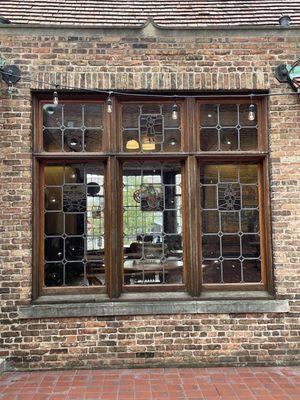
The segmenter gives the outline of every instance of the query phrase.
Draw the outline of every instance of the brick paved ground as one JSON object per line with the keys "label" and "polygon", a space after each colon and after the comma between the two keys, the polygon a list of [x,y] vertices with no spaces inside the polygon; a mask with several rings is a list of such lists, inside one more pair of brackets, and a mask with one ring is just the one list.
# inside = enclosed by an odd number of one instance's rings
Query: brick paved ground
{"label": "brick paved ground", "polygon": [[0,378],[0,400],[6,400],[155,400],[191,399],[200,400],[232,400],[236,399],[247,400],[300,400],[300,367],[285,367],[279,368],[271,367],[269,368],[221,368],[179,369],[175,368],[165,369],[93,370],[52,371],[34,372],[16,372],[4,373]]}

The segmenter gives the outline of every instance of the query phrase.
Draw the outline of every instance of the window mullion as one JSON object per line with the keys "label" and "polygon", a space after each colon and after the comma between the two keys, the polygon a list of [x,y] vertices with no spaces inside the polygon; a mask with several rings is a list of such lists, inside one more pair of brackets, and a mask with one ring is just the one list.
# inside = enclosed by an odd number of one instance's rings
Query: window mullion
{"label": "window mullion", "polygon": [[106,202],[105,243],[105,253],[107,269],[106,270],[107,290],[110,298],[116,298],[120,296],[122,285],[122,243],[122,230],[121,189],[121,172],[119,163],[116,157],[114,156],[108,159],[106,170]]}
{"label": "window mullion", "polygon": [[200,226],[199,194],[198,175],[198,163],[195,156],[187,157],[185,168],[185,205],[184,210],[185,222],[184,226],[185,232],[185,253],[186,279],[188,292],[195,297],[200,295],[201,277],[201,249]]}

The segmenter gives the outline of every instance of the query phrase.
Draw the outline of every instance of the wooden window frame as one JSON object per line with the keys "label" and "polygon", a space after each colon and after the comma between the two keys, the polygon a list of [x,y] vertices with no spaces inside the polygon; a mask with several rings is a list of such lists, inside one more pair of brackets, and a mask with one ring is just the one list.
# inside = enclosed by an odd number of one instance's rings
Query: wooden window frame
{"label": "wooden window frame", "polygon": [[[253,96],[253,103],[257,105],[258,121],[258,149],[254,151],[200,151],[200,104],[207,103],[228,104],[249,103],[249,98],[229,98],[208,96],[200,100],[193,97],[177,94],[176,103],[180,105],[181,119],[181,151],[174,153],[160,152],[142,153],[122,152],[120,144],[122,139],[122,103],[174,103],[173,99],[140,97],[129,99],[121,95],[113,98],[113,114],[103,111],[103,147],[100,153],[56,153],[44,152],[42,148],[42,104],[52,102],[52,93],[38,93],[33,97],[34,115],[33,169],[33,263],[34,267],[33,280],[33,297],[63,294],[105,294],[109,298],[118,298],[122,293],[163,292],[171,293],[175,291],[186,291],[191,297],[199,297],[203,291],[254,290],[263,290],[271,292],[273,289],[270,217],[269,172],[266,108],[266,98]],[[43,165],[47,162],[103,162],[105,166],[105,286],[49,288],[43,286],[43,259],[44,254],[42,213],[43,213],[43,177]],[[131,160],[180,161],[182,165],[182,207],[184,264],[183,268],[184,284],[136,285],[123,285],[122,203],[122,164]],[[259,164],[259,217],[261,238],[262,284],[202,284],[201,223],[200,212],[199,167],[200,163],[223,163],[226,162],[237,163],[252,162]],[[82,94],[59,94],[60,102],[97,103],[105,103],[106,97]],[[115,197],[117,201],[107,201]]]}

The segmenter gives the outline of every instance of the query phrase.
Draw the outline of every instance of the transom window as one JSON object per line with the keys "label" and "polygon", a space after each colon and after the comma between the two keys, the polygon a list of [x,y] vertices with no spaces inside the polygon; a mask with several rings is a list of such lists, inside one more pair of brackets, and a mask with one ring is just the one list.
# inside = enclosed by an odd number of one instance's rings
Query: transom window
{"label": "transom window", "polygon": [[249,114],[250,101],[246,98],[187,98],[176,94],[176,113],[172,101],[164,99],[152,100],[141,97],[128,101],[114,97],[111,114],[106,112],[105,98],[98,100],[88,97],[62,97],[57,107],[41,95],[37,101],[34,149],[35,169],[35,248],[34,257],[36,280],[35,295],[104,293],[113,299],[126,292],[184,292],[196,297],[206,290],[270,290],[271,286],[268,196],[268,160],[264,105],[261,98],[252,98],[251,114]]}

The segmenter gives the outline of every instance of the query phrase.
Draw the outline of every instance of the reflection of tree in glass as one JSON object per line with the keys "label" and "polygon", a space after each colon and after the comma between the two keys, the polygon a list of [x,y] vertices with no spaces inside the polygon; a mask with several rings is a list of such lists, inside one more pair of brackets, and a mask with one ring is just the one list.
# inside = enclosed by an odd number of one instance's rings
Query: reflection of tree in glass
{"label": "reflection of tree in glass", "polygon": [[124,180],[125,182],[123,190],[123,203],[124,207],[123,220],[125,236],[124,241],[124,245],[129,245],[133,240],[137,240],[137,236],[142,235],[149,235],[158,236],[162,232],[163,215],[162,211],[142,211],[141,203],[136,202],[134,199],[134,193],[141,188],[141,177],[131,176],[127,176]]}

